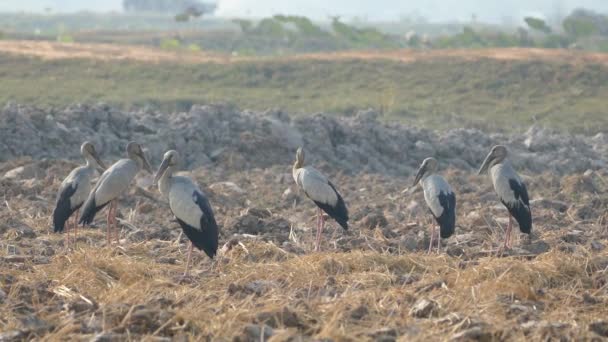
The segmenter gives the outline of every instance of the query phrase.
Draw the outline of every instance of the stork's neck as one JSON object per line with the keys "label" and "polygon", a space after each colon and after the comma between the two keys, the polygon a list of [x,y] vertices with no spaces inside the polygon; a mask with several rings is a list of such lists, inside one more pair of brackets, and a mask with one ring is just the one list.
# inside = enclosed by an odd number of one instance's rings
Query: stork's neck
{"label": "stork's neck", "polygon": [[159,180],[158,184],[158,188],[161,193],[162,194],[166,196],[169,194],[171,185],[172,177],[174,171],[174,167],[170,166],[165,171]]}
{"label": "stork's neck", "polygon": [[140,157],[133,155],[131,156],[130,154],[129,158],[135,162],[137,166],[138,172],[143,169],[143,161]]}
{"label": "stork's neck", "polygon": [[91,170],[95,170],[98,165],[98,164],[95,160],[91,155],[86,154],[84,157],[86,162],[85,164],[86,168],[90,169]]}
{"label": "stork's neck", "polygon": [[297,179],[298,171],[299,171],[301,167],[301,163],[300,163],[297,161],[296,161],[293,166],[292,169],[292,176],[295,182],[297,183]]}
{"label": "stork's neck", "polygon": [[429,177],[434,174],[433,173],[433,172],[428,171],[424,173],[421,178],[421,182],[423,182]]}
{"label": "stork's neck", "polygon": [[498,165],[510,166],[510,162],[509,162],[508,158],[505,157],[501,159],[496,159],[491,162],[490,167],[491,168]]}
{"label": "stork's neck", "polygon": [[138,168],[138,173],[142,168],[143,170],[143,161],[141,157],[140,157],[136,154],[134,152],[128,151],[127,153],[127,157],[135,162]]}

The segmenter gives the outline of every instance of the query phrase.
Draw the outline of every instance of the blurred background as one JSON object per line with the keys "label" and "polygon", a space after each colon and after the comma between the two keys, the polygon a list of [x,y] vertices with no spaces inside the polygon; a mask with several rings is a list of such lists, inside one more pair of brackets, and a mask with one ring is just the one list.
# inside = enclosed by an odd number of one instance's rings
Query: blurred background
{"label": "blurred background", "polygon": [[[372,108],[380,112],[383,118],[402,120],[435,127],[452,127],[466,124],[495,130],[524,129],[535,123],[593,133],[604,128],[606,97],[604,66],[606,58],[599,53],[608,52],[608,2],[598,0],[428,1],[423,4],[396,0],[356,1],[150,0],[77,1],[73,0],[5,0],[0,3],[0,53],[5,62],[0,65],[4,78],[0,100],[44,106],[63,106],[75,103],[103,102],[122,107],[149,106],[166,110],[187,110],[194,104],[219,102],[256,110],[279,108],[296,115],[322,111],[348,116],[362,109]],[[17,61],[10,60],[15,55],[43,58]],[[44,70],[43,78],[30,72]]]}

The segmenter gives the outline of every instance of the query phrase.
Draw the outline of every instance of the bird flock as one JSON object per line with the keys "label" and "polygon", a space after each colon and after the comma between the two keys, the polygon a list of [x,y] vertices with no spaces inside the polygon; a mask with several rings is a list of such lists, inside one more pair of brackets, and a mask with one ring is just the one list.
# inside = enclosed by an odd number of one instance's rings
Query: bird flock
{"label": "bird flock", "polygon": [[[67,247],[76,239],[79,225],[90,225],[99,211],[108,206],[106,222],[106,244],[111,245],[113,240],[119,242],[116,215],[118,198],[126,191],[137,174],[142,170],[154,173],[141,146],[135,142],[129,142],[126,147],[126,156],[107,168],[99,156],[93,144],[87,141],[81,145],[81,153],[87,164],[73,169],[61,184],[52,216],[54,232],[65,232]],[[212,260],[217,253],[219,236],[219,230],[211,204],[203,191],[188,177],[172,175],[179,169],[180,157],[178,151],[170,150],[164,154],[161,164],[154,175],[154,182],[162,196],[168,200],[170,210],[190,241],[184,277],[189,274],[193,247],[203,251]],[[489,173],[496,194],[509,212],[509,222],[501,249],[511,248],[511,232],[514,219],[518,224],[520,231],[531,236],[532,228],[532,219],[527,188],[509,161],[507,148],[501,144],[492,148],[481,165],[478,174]],[[346,203],[334,184],[324,175],[312,166],[306,166],[304,149],[299,147],[292,169],[293,178],[298,188],[317,205],[317,228],[314,249],[319,252],[326,214],[337,222],[344,230],[348,230],[349,215]],[[441,240],[454,235],[456,224],[456,195],[449,183],[437,173],[438,161],[433,158],[426,158],[421,164],[415,176],[413,187],[421,185],[427,206],[439,229],[432,225],[428,253],[432,252],[436,241],[438,254],[441,249]],[[95,186],[92,185],[96,169],[102,172]]]}

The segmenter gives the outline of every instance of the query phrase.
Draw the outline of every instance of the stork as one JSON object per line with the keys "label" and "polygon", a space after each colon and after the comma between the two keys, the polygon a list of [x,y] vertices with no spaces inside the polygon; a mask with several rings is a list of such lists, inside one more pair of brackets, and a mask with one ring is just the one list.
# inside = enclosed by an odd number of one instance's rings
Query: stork
{"label": "stork", "polygon": [[[91,189],[92,180],[96,169],[100,168],[105,171],[106,166],[101,160],[98,155],[93,144],[86,140],[81,146],[80,151],[86,162],[86,164],[73,169],[63,181],[59,189],[56,200],[56,204],[52,215],[53,217],[54,233],[63,232],[67,221],[66,238],[66,247],[69,247],[70,241],[70,229],[72,229],[74,241],[77,237],[77,227],[78,211],[86,199]],[[68,221],[74,212],[76,212],[72,224]]]}
{"label": "stork", "polygon": [[532,219],[528,193],[525,185],[519,176],[513,168],[508,158],[508,151],[506,147],[502,145],[495,145],[485,159],[478,173],[480,175],[484,173],[489,169],[490,176],[496,193],[509,212],[509,223],[505,235],[503,248],[511,248],[511,237],[512,223],[513,217],[517,222],[521,232],[530,235],[532,230]]}
{"label": "stork", "polygon": [[190,178],[181,176],[173,176],[173,172],[176,171],[180,160],[178,152],[174,150],[169,150],[164,155],[163,160],[155,176],[154,181],[162,195],[168,199],[170,209],[180,225],[184,233],[190,239],[185,273],[184,277],[188,276],[192,257],[193,245],[202,250],[212,259],[217,254],[219,232],[213,211],[206,196]]}
{"label": "stork", "polygon": [[108,245],[111,244],[111,234],[114,227],[116,240],[118,243],[118,231],[116,225],[117,198],[127,189],[138,172],[143,168],[148,172],[152,174],[152,170],[148,162],[140,145],[135,142],[129,142],[126,149],[128,158],[121,159],[115,163],[102,174],[97,184],[89,194],[87,199],[83,207],[83,211],[78,223],[82,224],[91,224],[97,212],[103,209],[106,205],[110,204],[107,215],[107,228],[106,237]]}
{"label": "stork", "polygon": [[436,236],[435,228],[432,224],[428,253],[431,253],[433,245],[434,239],[437,238],[437,250],[440,251],[441,247],[441,239],[449,238],[455,232],[455,218],[456,198],[451,186],[447,183],[443,177],[435,173],[439,162],[433,158],[426,158],[422,163],[415,177],[413,187],[420,183],[423,189],[425,201],[433,216],[439,226],[439,237]]}
{"label": "stork", "polygon": [[318,251],[320,247],[321,233],[324,227],[325,219],[323,215],[323,211],[336,221],[344,230],[348,230],[348,211],[345,202],[335,187],[321,172],[310,166],[304,166],[304,152],[301,147],[297,149],[296,159],[292,169],[292,174],[296,184],[318,207],[317,214],[317,230],[315,246],[315,250]]}

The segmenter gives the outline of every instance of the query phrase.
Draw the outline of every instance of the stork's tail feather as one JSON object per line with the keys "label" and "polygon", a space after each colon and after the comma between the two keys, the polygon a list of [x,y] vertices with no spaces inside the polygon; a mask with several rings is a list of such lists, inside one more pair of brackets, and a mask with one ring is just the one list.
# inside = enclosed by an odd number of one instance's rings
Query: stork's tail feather
{"label": "stork's tail feather", "polygon": [[70,208],[70,204],[68,200],[68,202],[59,202],[53,212],[53,224],[55,233],[63,232],[65,226],[65,222],[70,218],[70,216],[80,207],[78,206],[73,209]]}
{"label": "stork's tail feather", "polygon": [[532,231],[532,218],[530,208],[527,206],[518,203],[512,206],[506,205],[508,209],[510,214],[514,217],[517,222],[522,233],[530,234]]}
{"label": "stork's tail feather", "polygon": [[79,224],[84,225],[90,225],[94,220],[96,213],[105,207],[109,202],[104,203],[100,206],[97,206],[95,201],[94,196],[91,196],[84,204],[82,213],[79,219]]}
{"label": "stork's tail feather", "polygon": [[206,255],[213,259],[217,252],[218,246],[218,230],[216,222],[210,222],[203,230],[197,229],[187,224],[183,220],[177,219],[185,234],[193,244],[197,248],[204,251]]}
{"label": "stork's tail feather", "polygon": [[340,196],[339,199],[333,216],[332,216],[344,230],[348,230],[348,222],[349,218],[348,215],[348,211],[344,202],[342,198]]}
{"label": "stork's tail feather", "polygon": [[315,201],[315,204],[320,208],[338,223],[343,229],[348,230],[348,220],[349,220],[347,207],[346,207],[345,203],[340,195],[338,195],[338,200],[335,206],[333,206],[319,202]]}
{"label": "stork's tail feather", "polygon": [[71,207],[71,199],[76,191],[78,186],[71,183],[61,187],[60,193],[57,199],[55,208],[53,212],[53,224],[55,233],[64,231],[65,223],[73,213],[73,212],[79,208],[82,204],[81,204],[73,209]]}
{"label": "stork's tail feather", "polygon": [[450,237],[454,234],[455,230],[455,215],[442,215],[442,217],[437,218],[437,221],[440,228],[440,237],[444,239]]}
{"label": "stork's tail feather", "polygon": [[444,209],[440,217],[436,217],[436,221],[440,228],[440,237],[445,239],[450,237],[454,234],[455,230],[456,214],[456,199],[454,193],[450,193],[446,195],[442,194],[439,198],[440,203]]}

